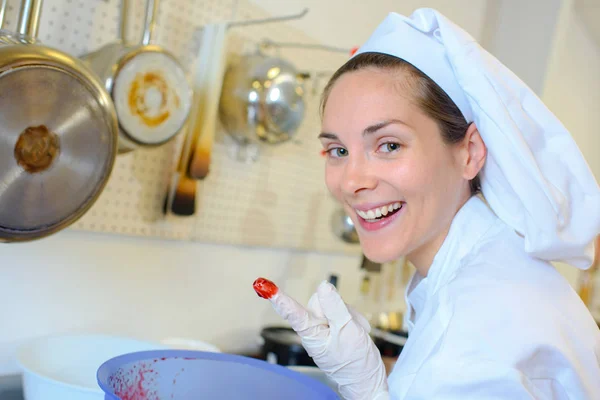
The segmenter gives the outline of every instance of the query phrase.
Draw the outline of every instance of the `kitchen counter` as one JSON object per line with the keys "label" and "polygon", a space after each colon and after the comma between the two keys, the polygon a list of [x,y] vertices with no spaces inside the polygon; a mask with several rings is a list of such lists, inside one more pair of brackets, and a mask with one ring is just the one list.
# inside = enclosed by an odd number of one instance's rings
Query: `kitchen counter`
{"label": "kitchen counter", "polygon": [[0,400],[24,400],[22,389],[22,383],[20,375],[11,375],[9,376],[0,376]]}

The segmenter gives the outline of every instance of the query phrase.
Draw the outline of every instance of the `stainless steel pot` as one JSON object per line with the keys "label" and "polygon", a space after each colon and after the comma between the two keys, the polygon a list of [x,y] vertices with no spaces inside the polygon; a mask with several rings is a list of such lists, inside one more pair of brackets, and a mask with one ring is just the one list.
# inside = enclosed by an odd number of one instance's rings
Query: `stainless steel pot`
{"label": "stainless steel pot", "polygon": [[260,358],[270,363],[286,366],[294,365],[315,366],[314,362],[302,345],[301,338],[289,327],[269,326],[261,329],[261,338],[263,343],[261,349]]}
{"label": "stainless steel pot", "polygon": [[305,91],[304,82],[307,76],[301,73],[289,62],[281,58],[268,56],[259,51],[255,53],[242,56],[239,62],[232,65],[227,69],[224,80],[219,109],[220,118],[224,127],[229,134],[240,142],[244,143],[257,140],[271,144],[286,142],[295,136],[303,120],[305,113]]}
{"label": "stainless steel pot", "polygon": [[55,233],[76,221],[94,204],[108,180],[113,167],[117,150],[118,127],[115,110],[109,96],[95,74],[79,60],[63,52],[41,45],[36,38],[43,0],[23,0],[21,6],[17,33],[0,30],[0,241],[8,242],[33,240]]}
{"label": "stainless steel pot", "polygon": [[352,220],[346,213],[343,208],[339,207],[334,212],[331,219],[332,230],[337,237],[341,238],[344,242],[354,244],[359,243],[358,234]]}
{"label": "stainless steel pot", "polygon": [[121,37],[122,38],[80,58],[99,75],[113,100],[119,121],[119,152],[124,153],[140,147],[157,147],[169,141],[178,134],[188,118],[193,94],[183,68],[174,55],[159,46],[152,44],[159,0],[147,0],[146,20],[143,37],[140,43],[132,44],[126,40],[128,9],[128,0],[122,0],[121,19]]}

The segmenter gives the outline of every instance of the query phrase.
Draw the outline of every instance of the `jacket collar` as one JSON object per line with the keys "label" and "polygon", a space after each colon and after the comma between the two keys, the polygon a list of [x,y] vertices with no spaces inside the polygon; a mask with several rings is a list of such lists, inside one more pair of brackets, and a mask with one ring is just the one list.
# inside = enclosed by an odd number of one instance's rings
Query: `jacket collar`
{"label": "jacket collar", "polygon": [[457,213],[452,222],[448,234],[433,260],[427,276],[422,278],[416,271],[407,287],[405,297],[407,308],[407,316],[405,322],[410,330],[420,314],[427,299],[436,293],[438,289],[448,282],[452,278],[466,256],[473,252],[481,238],[498,220],[496,216],[482,198],[478,196],[472,196]]}

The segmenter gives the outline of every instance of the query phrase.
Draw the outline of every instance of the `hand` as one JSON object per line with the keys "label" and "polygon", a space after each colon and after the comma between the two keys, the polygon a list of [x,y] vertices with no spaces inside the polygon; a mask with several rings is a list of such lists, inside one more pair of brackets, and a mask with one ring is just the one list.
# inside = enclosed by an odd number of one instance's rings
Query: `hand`
{"label": "hand", "polygon": [[327,282],[323,282],[311,297],[306,308],[279,290],[269,299],[277,313],[288,322],[301,338],[304,347],[317,366],[338,385],[338,389],[343,398],[350,400],[358,399],[363,400],[372,399],[383,400],[389,398],[386,371],[379,351],[369,335],[370,325],[364,317],[344,303],[334,286]]}

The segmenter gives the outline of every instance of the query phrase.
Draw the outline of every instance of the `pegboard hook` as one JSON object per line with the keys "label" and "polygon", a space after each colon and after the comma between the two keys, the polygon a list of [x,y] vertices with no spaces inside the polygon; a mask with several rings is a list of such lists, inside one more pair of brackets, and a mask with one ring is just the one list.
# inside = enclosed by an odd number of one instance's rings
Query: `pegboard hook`
{"label": "pegboard hook", "polygon": [[319,50],[338,53],[350,54],[351,49],[347,48],[343,48],[334,46],[319,44],[300,43],[292,42],[277,42],[270,39],[264,39],[260,42],[259,46],[264,49],[273,48],[299,48]]}
{"label": "pegboard hook", "polygon": [[309,8],[305,8],[305,9],[298,13],[289,15],[279,16],[260,19],[241,21],[236,21],[228,23],[228,28],[235,27],[254,25],[260,25],[269,23],[280,22],[291,20],[295,20],[303,18],[309,11]]}
{"label": "pegboard hook", "polygon": [[156,20],[156,16],[158,13],[158,6],[159,0],[147,0],[146,10],[146,14],[145,27],[142,40],[142,45],[149,45],[153,40],[155,36]]}
{"label": "pegboard hook", "polygon": [[[159,0],[146,0],[146,11],[144,25],[144,30],[142,35],[141,44],[144,45],[148,45],[152,43],[155,37],[157,15],[159,10]],[[121,0],[119,35],[120,39],[123,44],[130,44],[126,37],[129,30],[130,6],[130,0]]]}

